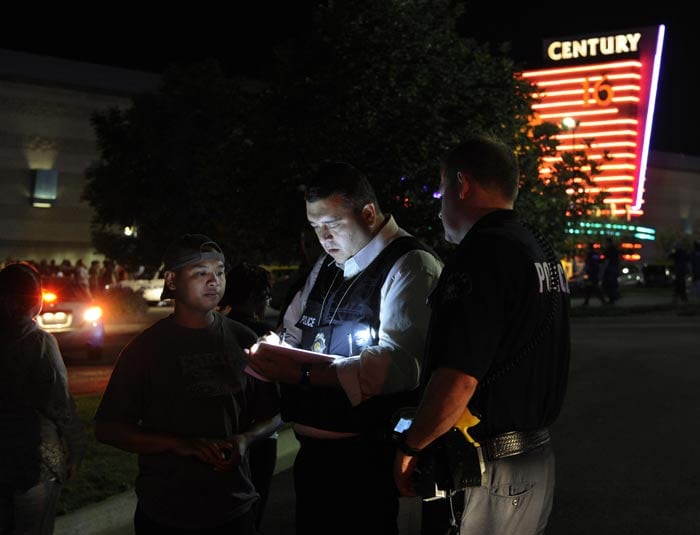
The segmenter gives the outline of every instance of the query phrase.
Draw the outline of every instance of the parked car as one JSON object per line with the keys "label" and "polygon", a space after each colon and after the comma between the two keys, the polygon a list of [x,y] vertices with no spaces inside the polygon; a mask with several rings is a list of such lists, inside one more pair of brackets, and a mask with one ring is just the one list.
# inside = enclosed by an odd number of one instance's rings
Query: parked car
{"label": "parked car", "polygon": [[[639,287],[644,286],[644,277],[643,268],[639,263],[625,262],[621,262],[619,270],[618,280],[619,286],[634,286]],[[583,276],[580,272],[569,278],[568,283],[571,296],[576,297],[583,296],[585,283]]]}
{"label": "parked car", "polygon": [[648,287],[668,287],[672,284],[673,278],[672,273],[672,269],[670,266],[661,264],[648,264],[643,266],[642,270],[644,278],[644,285]]}
{"label": "parked car", "polygon": [[[152,278],[147,277],[143,278],[123,280],[118,282],[113,286],[128,288],[137,293],[140,293],[146,302],[151,306],[166,306],[172,304],[172,300],[161,300],[161,294],[163,290],[164,284],[163,272],[160,270],[153,274]],[[111,284],[106,288],[109,291]]]}
{"label": "parked car", "polygon": [[635,286],[639,287],[644,286],[644,278],[643,269],[640,264],[636,263],[624,262],[620,264],[620,272],[618,278],[619,286]]}
{"label": "parked car", "polygon": [[57,277],[43,280],[43,307],[37,318],[38,325],[55,336],[62,352],[78,350],[85,351],[88,358],[92,360],[100,359],[104,344],[104,325],[102,308],[94,302],[90,294],[80,287],[70,278]]}

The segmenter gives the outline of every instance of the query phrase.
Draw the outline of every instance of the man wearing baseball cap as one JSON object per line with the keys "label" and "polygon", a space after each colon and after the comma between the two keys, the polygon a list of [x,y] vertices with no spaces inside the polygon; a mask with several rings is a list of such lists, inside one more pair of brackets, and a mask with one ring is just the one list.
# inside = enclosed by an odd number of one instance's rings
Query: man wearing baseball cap
{"label": "man wearing baseball cap", "polygon": [[172,298],[175,304],[173,314],[157,322],[135,337],[121,352],[96,414],[96,438],[102,442],[139,455],[139,471],[136,481],[137,506],[134,518],[135,533],[255,534],[255,504],[259,498],[250,476],[248,449],[253,443],[272,434],[280,424],[278,391],[274,384],[262,382],[245,373],[246,360],[243,349],[255,343],[257,336],[248,328],[221,315],[216,309],[225,289],[225,258],[221,247],[207,236],[200,234],[184,234],[169,245],[164,256],[165,280],[162,299]]}

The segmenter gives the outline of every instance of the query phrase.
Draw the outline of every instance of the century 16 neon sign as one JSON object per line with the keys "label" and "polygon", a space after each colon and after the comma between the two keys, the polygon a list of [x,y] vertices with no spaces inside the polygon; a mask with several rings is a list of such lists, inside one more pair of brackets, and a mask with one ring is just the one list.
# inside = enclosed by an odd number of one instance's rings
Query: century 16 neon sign
{"label": "century 16 neon sign", "polygon": [[[608,106],[613,102],[614,92],[613,85],[608,80],[607,76],[603,75],[601,79],[594,82],[592,94],[596,104],[602,106]],[[588,98],[591,80],[589,77],[585,77],[582,85],[583,89],[583,106],[589,106],[590,102]]]}
{"label": "century 16 neon sign", "polygon": [[611,215],[638,216],[642,214],[644,183],[663,39],[664,26],[601,35],[592,35],[568,39],[549,39],[544,41],[544,57],[549,66],[521,74],[536,86],[535,96],[538,102],[532,107],[539,121],[561,124],[564,119],[573,120],[576,128],[559,135],[559,155],[544,160],[543,174],[566,151],[585,150],[588,159],[597,162],[601,173],[593,177],[594,185],[589,192],[605,191],[608,195],[605,201]]}

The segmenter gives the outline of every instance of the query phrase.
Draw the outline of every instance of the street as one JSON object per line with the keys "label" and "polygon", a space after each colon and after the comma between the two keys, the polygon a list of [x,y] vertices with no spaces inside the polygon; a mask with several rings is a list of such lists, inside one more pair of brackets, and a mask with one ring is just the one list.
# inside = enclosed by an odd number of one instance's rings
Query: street
{"label": "street", "polygon": [[576,320],[573,325],[573,346],[567,402],[559,420],[552,429],[557,461],[557,490],[548,535],[700,534],[700,512],[696,505],[700,495],[696,481],[700,465],[693,442],[700,436],[695,423],[700,411],[700,394],[697,383],[700,376],[700,317],[662,317],[589,318]]}

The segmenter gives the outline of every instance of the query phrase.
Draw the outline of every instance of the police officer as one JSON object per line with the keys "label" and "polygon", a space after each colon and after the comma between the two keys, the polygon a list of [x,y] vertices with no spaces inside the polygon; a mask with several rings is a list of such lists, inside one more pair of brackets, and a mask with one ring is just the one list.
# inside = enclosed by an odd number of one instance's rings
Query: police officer
{"label": "police officer", "polygon": [[290,303],[283,320],[287,345],[342,357],[330,363],[298,364],[288,358],[255,350],[249,361],[256,371],[281,383],[283,421],[292,422],[300,447],[294,465],[297,534],[315,533],[397,535],[398,494],[393,479],[394,446],[388,436],[389,419],[399,406],[415,404],[429,316],[427,298],[437,282],[443,263],[415,238],[399,227],[392,216],[381,211],[374,192],[364,175],[348,163],[336,162],[322,167],[305,192],[307,218],[326,254],[319,258],[302,288]]}
{"label": "police officer", "polygon": [[442,209],[440,213],[447,241],[458,244],[454,257],[447,262],[431,300],[432,313],[427,346],[425,388],[412,426],[405,435],[395,460],[395,481],[403,495],[415,495],[414,471],[422,450],[453,428],[467,407],[481,421],[469,429],[470,435],[479,445],[481,485],[465,489],[461,534],[522,535],[544,532],[553,502],[555,464],[548,428],[558,417],[566,391],[570,346],[568,289],[562,267],[545,240],[519,221],[512,208],[518,192],[519,171],[514,151],[492,138],[475,135],[454,148],[444,157],[441,168]]}

